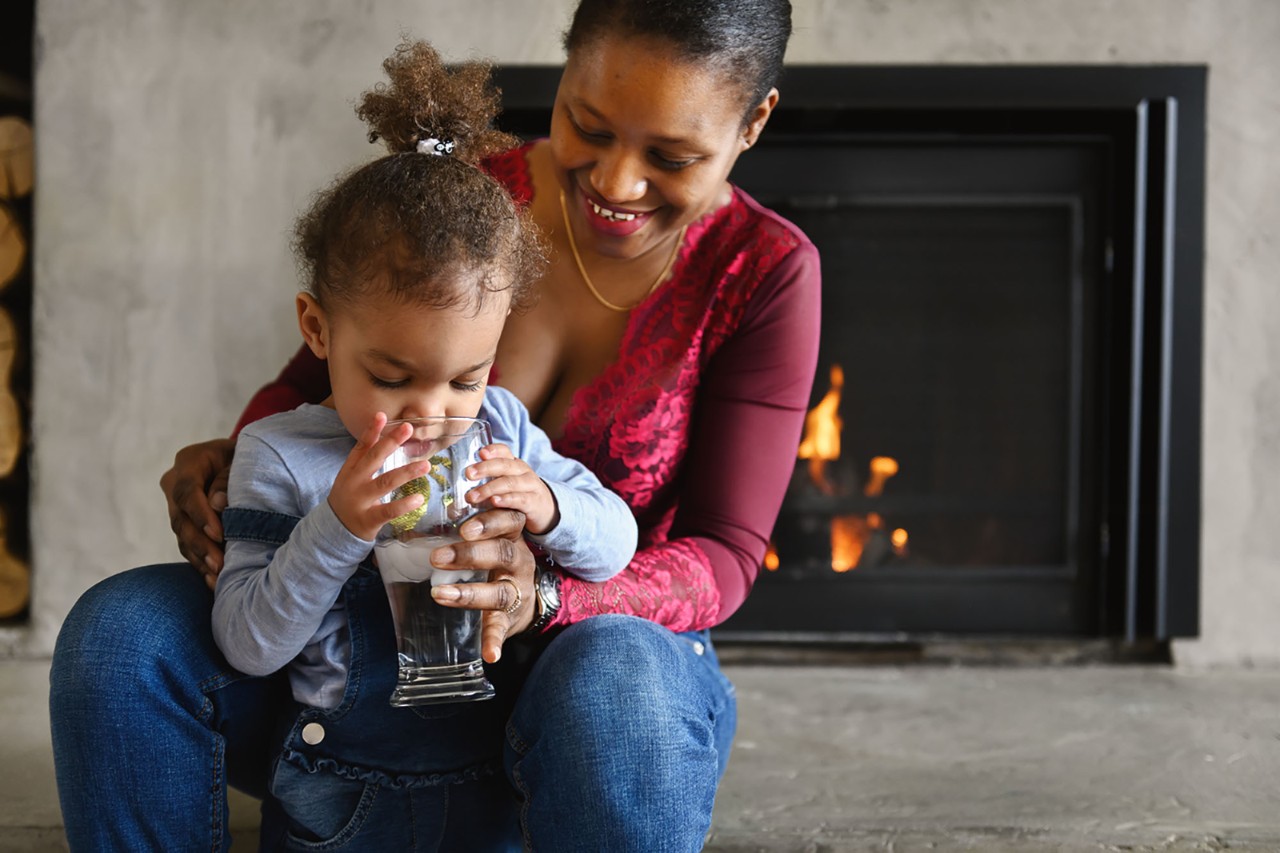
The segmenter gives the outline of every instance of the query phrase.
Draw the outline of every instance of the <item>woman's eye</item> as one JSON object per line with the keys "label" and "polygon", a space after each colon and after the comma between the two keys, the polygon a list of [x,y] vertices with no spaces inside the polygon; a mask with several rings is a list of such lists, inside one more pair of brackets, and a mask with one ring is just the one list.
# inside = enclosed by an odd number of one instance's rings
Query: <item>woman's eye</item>
{"label": "woman's eye", "polygon": [[590,141],[597,142],[608,141],[609,135],[603,132],[590,131],[584,128],[571,118],[569,120],[576,133],[583,138]]}
{"label": "woman's eye", "polygon": [[652,156],[659,167],[673,171],[685,168],[690,165],[696,162],[696,158],[673,159],[665,156],[657,152],[653,152]]}
{"label": "woman's eye", "polygon": [[385,380],[375,375],[370,374],[371,382],[376,386],[381,388],[392,389],[398,388],[404,386],[408,380],[401,380],[391,381]]}

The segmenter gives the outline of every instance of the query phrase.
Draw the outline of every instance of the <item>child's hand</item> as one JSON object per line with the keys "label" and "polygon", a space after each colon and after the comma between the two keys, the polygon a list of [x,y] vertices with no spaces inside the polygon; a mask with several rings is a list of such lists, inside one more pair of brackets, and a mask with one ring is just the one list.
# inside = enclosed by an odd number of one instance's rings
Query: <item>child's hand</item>
{"label": "child's hand", "polygon": [[412,426],[403,423],[386,435],[381,434],[387,422],[386,414],[378,413],[371,424],[360,437],[336,476],[328,497],[328,503],[344,526],[354,535],[363,540],[373,540],[384,524],[421,506],[424,501],[423,495],[414,493],[387,503],[381,502],[384,496],[414,479],[426,475],[430,469],[430,462],[423,460],[411,463],[378,476],[374,476],[385,461],[412,433]]}
{"label": "child's hand", "polygon": [[489,504],[493,507],[520,510],[527,518],[525,529],[536,535],[545,534],[555,527],[559,520],[558,506],[550,489],[533,471],[526,462],[515,457],[507,445],[496,443],[479,450],[481,461],[468,467],[466,473],[467,479],[476,480],[488,478],[488,482],[468,492],[465,498],[473,505]]}

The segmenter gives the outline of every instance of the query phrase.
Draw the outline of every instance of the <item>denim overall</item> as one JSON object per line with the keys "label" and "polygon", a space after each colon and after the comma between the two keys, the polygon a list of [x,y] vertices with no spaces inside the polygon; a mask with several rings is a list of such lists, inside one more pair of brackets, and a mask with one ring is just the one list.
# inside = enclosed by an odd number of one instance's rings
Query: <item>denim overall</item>
{"label": "denim overall", "polygon": [[[343,587],[340,600],[345,604],[349,623],[350,663],[343,698],[337,707],[327,710],[291,702],[279,722],[283,745],[273,762],[262,832],[262,849],[360,851],[517,850],[521,847],[516,796],[503,771],[503,728],[520,687],[499,667],[489,673],[499,697],[488,701],[395,708],[388,703],[397,677],[395,634],[384,587],[376,567],[367,558]],[[229,507],[222,518],[226,538],[283,544],[299,519],[281,514]]]}

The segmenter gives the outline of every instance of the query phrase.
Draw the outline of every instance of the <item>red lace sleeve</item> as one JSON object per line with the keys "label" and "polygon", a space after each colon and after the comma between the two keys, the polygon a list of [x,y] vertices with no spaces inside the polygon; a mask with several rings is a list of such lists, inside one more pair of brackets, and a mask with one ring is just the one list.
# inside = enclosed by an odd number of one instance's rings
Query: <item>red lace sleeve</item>
{"label": "red lace sleeve", "polygon": [[246,425],[269,415],[290,410],[304,403],[318,403],[330,394],[329,378],[326,365],[312,353],[308,347],[303,345],[274,381],[261,388],[251,399],[238,420],[232,437],[236,436]]}
{"label": "red lace sleeve", "polygon": [[592,584],[566,575],[562,580],[561,608],[554,622],[567,625],[605,612],[639,615],[677,631],[705,629],[726,620],[742,603],[754,582],[791,475],[817,363],[820,309],[820,275],[817,249],[805,241],[785,258],[757,289],[737,330],[710,358],[698,384],[684,471],[679,480],[679,502],[667,532],[646,531],[645,514],[639,513],[642,540],[656,543],[641,549],[628,568],[608,582]]}

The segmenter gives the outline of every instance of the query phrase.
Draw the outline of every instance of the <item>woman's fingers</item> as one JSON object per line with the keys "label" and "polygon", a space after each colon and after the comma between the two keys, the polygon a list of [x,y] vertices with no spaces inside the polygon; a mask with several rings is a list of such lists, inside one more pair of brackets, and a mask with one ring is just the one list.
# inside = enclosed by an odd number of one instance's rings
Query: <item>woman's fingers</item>
{"label": "woman's fingers", "polygon": [[218,513],[225,507],[226,477],[234,451],[234,441],[230,439],[216,439],[182,448],[176,453],[173,466],[162,475],[159,484],[165,496],[172,529],[177,539],[180,553],[211,582],[222,566],[222,529]]}
{"label": "woman's fingers", "polygon": [[524,590],[520,588],[515,578],[504,576],[502,580],[444,585],[433,587],[431,592],[434,599],[444,605],[455,608],[490,610],[517,613],[522,609],[527,596]]}
{"label": "woman's fingers", "polygon": [[495,663],[501,658],[501,650],[506,638],[511,634],[516,632],[511,629],[511,617],[504,612],[491,610],[484,612],[482,622],[481,647],[482,658],[489,663]]}
{"label": "woman's fingers", "polygon": [[221,536],[220,513],[228,507],[228,499],[227,495],[230,469],[230,462],[213,479],[207,490],[208,502],[211,509],[218,514],[218,526],[217,531],[219,540]]}
{"label": "woman's fingers", "polygon": [[431,593],[434,599],[444,606],[485,611],[482,630],[482,656],[490,663],[496,662],[500,656],[502,644],[509,635],[523,630],[532,622],[534,593],[531,581],[522,585],[515,576],[503,575],[498,579],[488,582],[480,582],[433,587]]}
{"label": "woman's fingers", "polygon": [[[481,541],[497,538],[503,538],[520,541],[526,519],[522,512],[508,509],[494,509],[479,512],[458,529],[465,542],[477,544]],[[496,566],[486,566],[483,568],[496,568]]]}
{"label": "woman's fingers", "polygon": [[431,589],[434,599],[446,606],[484,611],[482,633],[482,655],[487,662],[497,662],[506,637],[525,629],[531,623],[534,610],[534,558],[522,538],[525,515],[513,510],[489,510],[478,514],[463,524],[460,531],[465,540],[438,548],[431,555],[432,564],[440,568],[485,570],[492,572],[489,582],[442,585]]}
{"label": "woman's fingers", "polygon": [[431,555],[431,561],[434,566],[454,570],[511,570],[523,554],[529,555],[528,548],[522,542],[503,538],[474,541],[461,541],[437,548]]}

